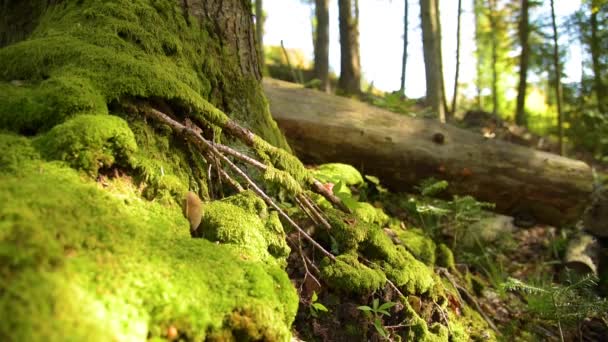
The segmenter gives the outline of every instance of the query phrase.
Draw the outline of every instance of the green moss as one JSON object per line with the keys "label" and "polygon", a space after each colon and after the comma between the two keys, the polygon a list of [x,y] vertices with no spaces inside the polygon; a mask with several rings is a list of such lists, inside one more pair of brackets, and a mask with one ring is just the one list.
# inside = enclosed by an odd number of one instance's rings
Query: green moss
{"label": "green moss", "polygon": [[321,263],[321,272],[323,279],[335,289],[349,293],[367,294],[379,289],[386,283],[386,278],[384,274],[381,270],[367,267],[359,262],[356,255],[348,254],[344,254],[337,257],[335,262],[331,262],[326,259]]}
{"label": "green moss", "polygon": [[353,210],[356,216],[364,222],[368,223],[372,223],[376,224],[380,226],[385,226],[389,222],[389,218],[381,208],[377,208],[366,202],[357,202]]}
{"label": "green moss", "polygon": [[124,120],[115,116],[105,115],[80,115],[56,126],[36,140],[36,145],[44,157],[50,160],[61,160],[67,162],[74,168],[83,170],[95,176],[100,168],[111,168],[116,161],[122,162],[123,167],[129,167],[131,157],[138,148],[132,132]]}
{"label": "green moss", "polygon": [[[190,239],[187,223],[178,207],[143,201],[137,195],[137,189],[126,179],[117,178],[103,191],[94,183],[83,178],[62,163],[37,160],[27,139],[0,134],[0,147],[23,145],[20,151],[31,151],[22,158],[14,156],[1,160],[13,172],[3,173],[0,187],[0,262],[0,339],[5,340],[64,340],[67,335],[74,340],[142,340],[162,337],[169,326],[174,326],[188,340],[201,340],[214,335],[228,336],[233,339],[262,337],[271,340],[287,340],[298,303],[298,297],[285,272],[275,264],[244,258],[241,249],[231,245],[218,245],[203,239]],[[244,328],[235,321],[251,322]]]}
{"label": "green moss", "polygon": [[[168,1],[144,0],[87,0],[84,4],[70,2],[56,5],[41,14],[36,28],[27,39],[0,49],[0,79],[6,82],[25,81],[25,85],[19,88],[5,82],[0,88],[5,95],[0,100],[0,126],[14,130],[39,130],[51,127],[65,118],[78,113],[107,113],[107,104],[126,98],[145,98],[170,104],[181,111],[180,116],[191,115],[215,124],[226,123],[229,119],[223,112],[229,113],[276,146],[288,147],[272,119],[256,75],[243,75],[237,54],[207,34],[207,22],[197,23],[195,18],[184,16],[179,4]],[[212,91],[221,87],[225,91],[221,93]],[[218,108],[218,103],[223,105],[223,111]]]}
{"label": "green moss", "polygon": [[286,258],[289,254],[290,250],[285,241],[285,234],[276,212],[273,212],[269,215],[265,204],[250,191],[246,191],[240,194],[232,196],[220,201],[215,201],[204,205],[201,224],[198,228],[202,237],[212,241],[216,241],[235,245],[241,250],[247,253],[247,258],[267,262],[273,262],[278,259],[283,266],[286,264]]}
{"label": "green moss", "polygon": [[330,163],[321,165],[313,172],[314,176],[321,181],[326,182],[331,182],[335,184],[342,182],[347,185],[357,186],[363,184],[363,178],[359,172],[355,168],[350,165],[346,164],[334,163]]}
{"label": "green moss", "polygon": [[423,230],[415,228],[404,230],[396,228],[395,232],[405,247],[409,251],[419,260],[432,267],[435,263],[436,245],[432,239],[425,235]]}
{"label": "green moss", "polygon": [[[437,297],[437,281],[432,269],[417,259],[402,246],[396,246],[378,225],[362,222],[334,209],[327,209],[328,219],[332,227],[330,234],[334,249],[342,255],[361,255],[373,263],[381,273],[406,292],[413,294],[430,294]],[[357,262],[352,262],[347,265],[349,269],[365,266]],[[334,277],[327,281],[336,280],[340,281],[340,277]],[[348,286],[348,282],[342,282],[338,287],[342,285]],[[367,288],[357,287],[356,292]],[[344,274],[332,270],[332,274]],[[351,257],[346,257],[349,262]],[[349,289],[346,287],[342,290]]]}
{"label": "green moss", "polygon": [[104,98],[95,90],[87,79],[71,76],[58,76],[58,77],[30,84],[21,84],[17,81],[10,83],[0,82],[0,128],[27,134],[33,134],[41,131],[45,131],[62,122],[76,113],[101,114],[107,114],[108,110]]}
{"label": "green moss", "polygon": [[451,270],[455,269],[455,260],[454,255],[451,249],[447,245],[440,243],[436,250],[436,262],[438,266],[444,267]]}

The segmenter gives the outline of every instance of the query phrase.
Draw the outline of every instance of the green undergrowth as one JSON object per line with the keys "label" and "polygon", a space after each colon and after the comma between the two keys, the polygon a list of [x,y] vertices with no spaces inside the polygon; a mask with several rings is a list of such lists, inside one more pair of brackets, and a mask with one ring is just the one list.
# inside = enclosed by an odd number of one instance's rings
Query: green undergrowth
{"label": "green undergrowth", "polygon": [[[365,297],[387,287],[387,279],[397,286],[406,297],[423,298],[446,312],[449,317],[448,329],[441,320],[433,323],[421,312],[417,312],[410,307],[403,316],[408,327],[405,334],[398,335],[407,340],[424,341],[466,341],[481,337],[492,340],[494,335],[482,317],[462,303],[462,307],[457,309],[448,307],[449,298],[458,298],[457,290],[450,286],[434,272],[434,266],[444,267],[449,270],[454,270],[454,254],[444,243],[436,243],[426,230],[406,227],[398,220],[386,214],[383,209],[382,196],[370,195],[371,186],[376,191],[386,192],[374,177],[362,177],[357,170],[348,165],[338,164],[320,165],[314,172],[315,177],[331,187],[334,194],[342,199],[345,204],[353,211],[352,215],[345,214],[330,207],[324,199],[317,198],[318,203],[323,207],[328,217],[332,230],[317,233],[315,237],[331,247],[331,251],[338,257],[335,263],[325,259],[320,268],[322,278],[332,290],[339,293]],[[375,198],[380,200],[373,205],[365,201]]]}
{"label": "green undergrowth", "polygon": [[[105,185],[106,189],[60,161],[48,162],[40,159],[40,152],[29,139],[9,134],[0,134],[0,148],[6,152],[0,155],[0,314],[0,339],[5,340],[118,340],[142,340],[166,337],[169,327],[176,328],[181,337],[188,340],[221,339],[286,340],[290,334],[289,329],[297,307],[298,297],[286,274],[277,263],[261,262],[254,252],[234,244],[219,244],[203,239],[192,239],[179,207],[141,200],[135,187],[128,178],[115,178]],[[266,226],[278,230],[276,217],[267,212]],[[251,207],[264,212],[266,207],[259,203]],[[222,203],[241,203],[242,199],[236,198]],[[254,222],[260,222],[259,218],[242,215]]]}

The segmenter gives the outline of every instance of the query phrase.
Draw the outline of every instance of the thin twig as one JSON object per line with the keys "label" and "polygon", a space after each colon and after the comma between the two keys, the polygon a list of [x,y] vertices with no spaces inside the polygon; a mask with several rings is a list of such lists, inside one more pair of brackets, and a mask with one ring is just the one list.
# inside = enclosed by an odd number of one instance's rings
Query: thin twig
{"label": "thin twig", "polygon": [[302,194],[300,194],[296,197],[298,198],[302,201],[303,205],[310,210],[313,216],[315,216],[318,221],[320,221],[326,230],[331,230],[332,228],[331,226],[328,222],[323,216],[321,212],[317,211],[317,208],[313,205],[311,200],[306,196]]}
{"label": "thin twig", "polygon": [[[406,297],[390,279],[386,278],[386,280],[390,287],[400,296],[405,299]],[[374,263],[367,259],[362,256],[359,257],[366,263],[370,265],[375,265]]]}
{"label": "thin twig", "polygon": [[153,108],[147,107],[144,113],[162,121],[167,124],[179,133],[185,133],[206,150],[208,150],[225,163],[236,173],[244,179],[254,191],[259,196],[269,205],[273,208],[288,222],[297,230],[315,247],[319,250],[332,261],[336,260],[335,256],[328,251],[309,235],[295,222],[262,190],[247,175],[247,174],[238,167],[229,159],[217,150],[214,145],[206,139],[197,131],[178,122],[167,115]]}
{"label": "thin twig", "polygon": [[463,287],[457,283],[452,278],[452,276],[446,268],[440,267],[438,269],[439,273],[445,275],[446,277],[454,287],[456,289],[462,306],[462,297],[460,297],[460,293],[464,294],[467,298],[469,303],[471,303],[488,324],[493,331],[499,332],[499,331],[495,324],[491,320],[484,312],[481,307],[472,295]]}
{"label": "thin twig", "polygon": [[315,225],[319,225],[320,224],[317,218],[311,211],[308,207],[304,205],[303,201],[298,196],[294,198],[296,202],[300,208],[315,224]]}
{"label": "thin twig", "polygon": [[438,308],[441,315],[446,324],[448,331],[450,334],[452,333],[451,328],[450,328],[448,319],[444,311],[444,309],[435,302],[433,300],[433,304]]}

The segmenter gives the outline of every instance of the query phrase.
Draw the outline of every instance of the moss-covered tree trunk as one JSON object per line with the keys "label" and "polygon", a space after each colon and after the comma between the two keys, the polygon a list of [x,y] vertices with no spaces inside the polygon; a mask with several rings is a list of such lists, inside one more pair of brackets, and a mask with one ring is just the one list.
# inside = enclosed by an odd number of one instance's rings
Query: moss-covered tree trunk
{"label": "moss-covered tree trunk", "polygon": [[233,239],[219,244],[203,239],[192,239],[178,203],[189,189],[207,199],[212,198],[217,165],[209,165],[198,150],[165,125],[144,116],[141,109],[154,108],[183,123],[189,119],[202,127],[204,137],[229,143],[233,140],[220,127],[231,119],[247,127],[275,146],[288,147],[271,116],[260,84],[261,74],[255,43],[250,1],[246,0],[29,0],[0,1],[0,151],[0,283],[0,341],[111,340],[131,341],[164,338],[170,340],[288,340],[299,299],[283,268],[288,251],[277,213],[268,213],[264,202],[246,191],[204,208],[206,230],[229,231],[220,237]]}
{"label": "moss-covered tree trunk", "polygon": [[[170,102],[174,110],[183,110],[188,101],[183,98],[192,94],[182,94],[178,89],[169,89],[174,81],[183,83],[196,82],[196,95],[208,101],[235,119],[248,124],[249,128],[277,146],[287,147],[284,139],[269,115],[268,107],[260,87],[261,69],[256,50],[250,1],[238,0],[223,1],[197,0],[149,1],[150,5],[144,6],[146,1],[136,1],[128,5],[120,1],[110,1],[101,5],[99,1],[79,1],[74,4],[68,1],[55,0],[51,1],[32,0],[28,1],[6,0],[0,10],[0,47],[26,40],[60,35],[62,31],[72,38],[89,40],[91,50],[107,47],[122,52],[117,45],[126,45],[133,54],[152,53],[163,62],[175,62],[183,75],[152,75],[156,80],[139,79],[137,67],[129,70],[135,78],[129,81],[145,83],[158,82],[149,92],[132,93],[127,89],[108,89],[107,102],[125,97],[137,96]],[[44,79],[52,77],[57,68],[81,61],[91,63],[121,63],[111,59],[83,60],[85,51],[74,51],[67,40],[64,45],[49,46],[63,51],[50,52],[44,58],[30,60],[31,67],[26,76],[5,63],[2,78],[6,81]],[[166,25],[173,29],[173,37],[154,25],[155,20],[170,21]],[[108,25],[94,28],[102,32],[103,37],[86,37],[89,25]],[[130,7],[142,10],[121,18],[123,7],[125,12]],[[115,20],[101,20],[109,17],[94,12],[100,8],[109,15],[115,15]],[[158,63],[157,73],[172,73]],[[103,65],[93,66],[103,72]],[[178,79],[168,80],[161,76],[174,77]],[[54,24],[50,19],[59,21]]]}

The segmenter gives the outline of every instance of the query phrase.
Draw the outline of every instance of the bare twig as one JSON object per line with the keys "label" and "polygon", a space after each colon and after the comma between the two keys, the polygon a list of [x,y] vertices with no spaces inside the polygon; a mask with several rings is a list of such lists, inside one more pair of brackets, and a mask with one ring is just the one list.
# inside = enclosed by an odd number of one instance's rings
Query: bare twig
{"label": "bare twig", "polygon": [[441,267],[437,269],[439,273],[444,275],[452,285],[457,290],[459,299],[462,305],[462,298],[460,295],[460,293],[464,294],[467,298],[467,301],[472,304],[475,308],[488,324],[493,331],[500,332],[496,326],[484,312],[481,307],[472,295],[465,288],[460,285],[454,280],[452,276],[446,268]]}
{"label": "bare twig", "polygon": [[206,139],[197,131],[178,122],[167,115],[153,108],[148,107],[144,111],[146,115],[151,116],[167,124],[179,133],[186,134],[196,144],[205,150],[209,151],[225,163],[237,174],[243,178],[256,193],[259,196],[269,205],[273,208],[314,246],[332,261],[336,260],[335,256],[328,251],[309,235],[296,223],[267,195],[247,176],[247,174],[238,167],[229,159],[217,150],[214,145]]}

